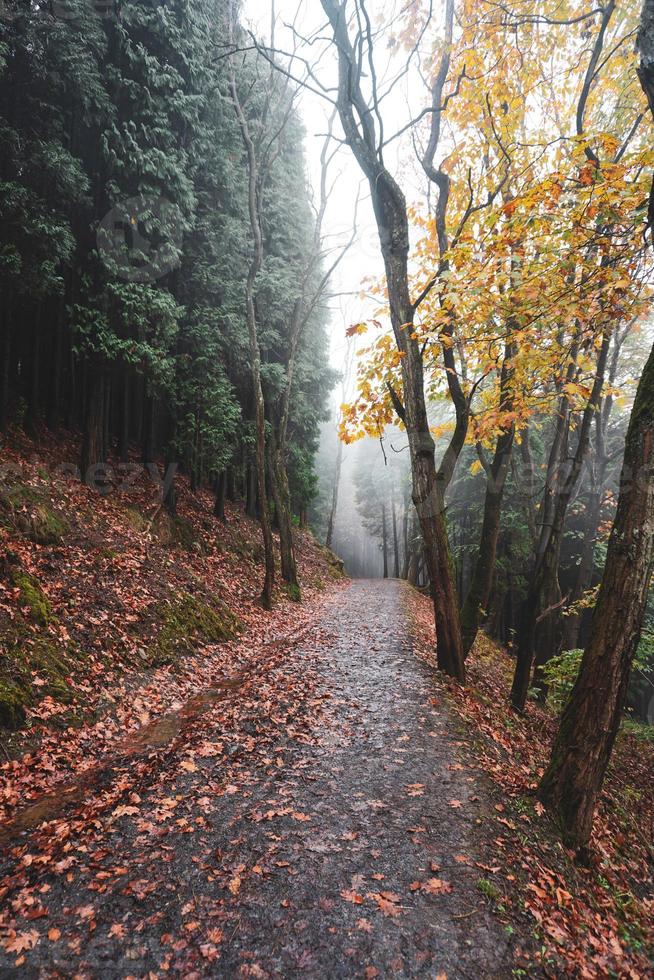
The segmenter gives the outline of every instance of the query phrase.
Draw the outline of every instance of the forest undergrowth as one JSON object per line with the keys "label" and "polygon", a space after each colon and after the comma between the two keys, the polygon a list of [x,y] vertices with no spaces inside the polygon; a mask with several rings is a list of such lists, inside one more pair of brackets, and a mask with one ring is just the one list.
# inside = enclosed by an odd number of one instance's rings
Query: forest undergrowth
{"label": "forest undergrowth", "polygon": [[244,516],[241,503],[228,504],[226,523],[212,515],[213,498],[209,490],[191,493],[186,479],[178,476],[178,517],[170,518],[160,503],[160,475],[132,460],[129,472],[115,464],[104,496],[75,479],[65,461],[77,459],[78,448],[72,438],[53,443],[16,434],[4,448],[0,490],[0,732],[0,815],[6,818],[71,777],[90,770],[123,741],[178,708],[194,694],[245,673],[266,644],[296,632],[311,619],[324,593],[342,577],[340,562],[318,544],[308,530],[295,530],[302,581],[302,603],[296,601],[279,585],[272,614],[264,611],[259,603],[262,551],[258,522]]}
{"label": "forest undergrowth", "polygon": [[[654,743],[650,728],[626,721],[618,739],[596,815],[592,846],[587,864],[580,863],[562,843],[555,827],[535,794],[549,756],[557,724],[556,710],[530,699],[524,716],[517,715],[507,703],[514,663],[506,651],[480,631],[468,663],[469,684],[465,689],[434,674],[462,722],[462,734],[470,748],[475,766],[488,776],[497,800],[479,832],[489,853],[488,873],[477,884],[505,922],[506,930],[530,928],[541,946],[540,960],[548,975],[590,977],[617,976],[635,978],[650,976],[654,936],[654,893],[652,889],[652,862],[654,858]],[[410,599],[415,652],[433,664],[433,610],[429,599],[414,591]]]}

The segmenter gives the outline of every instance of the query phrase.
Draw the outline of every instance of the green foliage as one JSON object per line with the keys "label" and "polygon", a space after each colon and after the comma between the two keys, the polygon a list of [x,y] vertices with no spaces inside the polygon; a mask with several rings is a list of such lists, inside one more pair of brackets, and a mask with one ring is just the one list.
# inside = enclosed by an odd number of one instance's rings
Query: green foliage
{"label": "green foliage", "polygon": [[[584,653],[583,649],[573,649],[562,653],[549,661],[542,669],[542,675],[548,687],[548,703],[557,714],[561,711],[571,692],[580,670],[582,658]],[[641,671],[649,662],[654,641],[654,636],[649,633],[645,633],[634,659],[634,667]]]}
{"label": "green foliage", "polygon": [[542,673],[548,688],[548,703],[558,713],[566,702],[578,675],[584,650],[580,649],[566,651],[551,659],[542,669]]}
{"label": "green foliage", "polygon": [[[250,428],[253,410],[243,290],[251,251],[244,150],[228,89],[228,62],[219,49],[229,7],[227,0],[132,0],[106,16],[84,0],[66,0],[66,17],[44,12],[42,5],[16,5],[20,15],[3,23],[0,45],[0,304],[11,332],[4,354],[12,390],[0,390],[0,409],[10,405],[15,422],[33,424],[45,409],[56,424],[64,419],[85,428],[93,453],[103,459],[112,443],[141,438],[146,460],[161,454],[178,461],[197,485],[212,482],[229,467],[251,462]],[[283,78],[269,75],[254,53],[238,63],[238,80],[257,141],[276,143],[261,195],[266,259],[256,285],[269,426],[277,424],[292,346],[289,329],[292,311],[305,278],[314,225],[302,146],[303,132]],[[328,365],[324,309],[315,308],[296,352],[288,435],[288,466],[294,506],[303,511],[315,492],[313,465],[319,429],[333,377]],[[310,274],[318,282],[323,272],[318,261]],[[54,375],[53,392],[42,379]]]}

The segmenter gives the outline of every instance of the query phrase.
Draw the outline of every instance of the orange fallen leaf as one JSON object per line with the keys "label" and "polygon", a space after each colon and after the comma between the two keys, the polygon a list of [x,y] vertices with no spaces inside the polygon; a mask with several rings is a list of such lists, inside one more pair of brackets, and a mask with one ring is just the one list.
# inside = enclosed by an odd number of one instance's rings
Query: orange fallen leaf
{"label": "orange fallen leaf", "polygon": [[453,888],[451,883],[438,878],[431,878],[422,885],[422,890],[432,894],[439,894],[452,892]]}
{"label": "orange fallen leaf", "polygon": [[7,952],[11,952],[20,953],[26,950],[31,950],[35,946],[39,939],[39,933],[35,930],[18,934],[5,942],[5,948]]}
{"label": "orange fallen leaf", "polygon": [[392,917],[396,917],[400,915],[402,911],[395,900],[384,896],[388,896],[392,893],[370,893],[368,896],[376,902],[380,910],[385,916]]}

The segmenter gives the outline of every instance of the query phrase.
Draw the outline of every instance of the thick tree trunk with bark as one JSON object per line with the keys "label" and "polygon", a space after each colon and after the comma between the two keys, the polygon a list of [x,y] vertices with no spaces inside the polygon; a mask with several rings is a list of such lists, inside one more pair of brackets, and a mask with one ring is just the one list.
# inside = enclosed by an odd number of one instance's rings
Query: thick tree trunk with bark
{"label": "thick tree trunk with bark", "polygon": [[591,634],[574,688],[563,712],[550,763],[541,783],[539,795],[560,821],[564,839],[569,846],[584,847],[590,839],[594,812],[621,719],[632,662],[639,640],[651,576],[654,551],[654,353],[653,349],[640,381],[627,436],[618,508],[609,544],[605,571],[592,623]]}

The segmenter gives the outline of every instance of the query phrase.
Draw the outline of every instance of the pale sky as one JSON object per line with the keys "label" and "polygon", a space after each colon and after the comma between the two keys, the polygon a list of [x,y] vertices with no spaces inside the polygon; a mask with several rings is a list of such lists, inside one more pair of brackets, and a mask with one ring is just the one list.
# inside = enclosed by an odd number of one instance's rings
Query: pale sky
{"label": "pale sky", "polygon": [[[331,292],[347,294],[332,300],[331,346],[333,366],[340,368],[345,350],[345,327],[372,318],[377,311],[374,301],[358,297],[364,277],[381,277],[383,273],[378,237],[367,186],[349,148],[342,146],[332,165],[332,180],[335,184],[324,227],[332,244],[340,239],[347,242],[351,234],[356,198],[360,192],[356,241],[336,273]],[[292,34],[287,25],[295,20],[300,31],[306,36],[317,30],[325,21],[319,0],[276,0],[277,22],[275,44],[280,50],[292,50]],[[319,161],[331,108],[327,101],[309,91],[304,91],[298,104],[307,131],[306,152],[310,174],[315,187],[319,179]],[[244,0],[244,21],[258,36],[268,42],[270,36],[271,0]],[[384,105],[385,125],[399,127],[407,117],[407,87],[398,86],[396,95]],[[334,78],[335,59],[330,51],[323,60],[323,80]],[[398,140],[387,161],[396,172],[400,169],[400,155],[403,151],[402,142]],[[314,46],[309,53],[317,56],[319,48]],[[336,134],[341,134],[337,123]]]}

